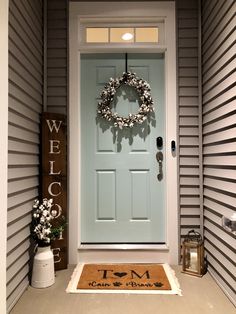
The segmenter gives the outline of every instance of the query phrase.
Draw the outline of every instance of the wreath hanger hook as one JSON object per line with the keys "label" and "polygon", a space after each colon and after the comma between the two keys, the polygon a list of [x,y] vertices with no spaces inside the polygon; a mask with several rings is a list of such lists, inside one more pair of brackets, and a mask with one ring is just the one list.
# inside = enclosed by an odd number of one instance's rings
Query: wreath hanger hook
{"label": "wreath hanger hook", "polygon": [[125,71],[127,74],[128,70],[128,53],[125,53]]}

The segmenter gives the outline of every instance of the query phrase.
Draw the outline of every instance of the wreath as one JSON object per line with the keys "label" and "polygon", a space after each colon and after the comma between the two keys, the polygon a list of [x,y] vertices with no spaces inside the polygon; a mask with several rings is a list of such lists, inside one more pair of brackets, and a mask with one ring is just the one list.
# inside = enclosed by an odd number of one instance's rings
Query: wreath
{"label": "wreath", "polygon": [[[98,103],[98,108],[97,112],[105,119],[110,122],[111,120],[115,126],[120,128],[127,127],[132,128],[136,124],[142,124],[146,120],[149,113],[154,111],[153,102],[150,92],[151,91],[150,86],[146,81],[138,77],[137,77],[135,73],[128,72],[124,72],[122,76],[116,79],[110,78],[109,82],[105,86],[101,94],[102,101]],[[139,108],[138,113],[134,114],[130,112],[127,117],[119,116],[118,113],[112,111],[111,107],[111,103],[113,100],[117,90],[122,84],[128,85],[135,88],[138,94],[141,101],[141,104]]]}

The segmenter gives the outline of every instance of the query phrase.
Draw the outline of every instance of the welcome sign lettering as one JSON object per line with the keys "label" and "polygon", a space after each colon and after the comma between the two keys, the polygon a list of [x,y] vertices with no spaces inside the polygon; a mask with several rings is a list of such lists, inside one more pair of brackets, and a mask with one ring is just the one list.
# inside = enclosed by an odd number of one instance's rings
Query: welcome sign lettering
{"label": "welcome sign lettering", "polygon": [[[52,198],[54,204],[52,209],[57,216],[63,215],[67,219],[67,166],[66,139],[67,133],[66,116],[61,114],[43,112],[42,117],[42,145],[41,149],[42,155],[42,198]],[[67,232],[65,229],[58,239],[52,242],[51,246],[54,254],[55,268],[57,270],[67,268]]]}

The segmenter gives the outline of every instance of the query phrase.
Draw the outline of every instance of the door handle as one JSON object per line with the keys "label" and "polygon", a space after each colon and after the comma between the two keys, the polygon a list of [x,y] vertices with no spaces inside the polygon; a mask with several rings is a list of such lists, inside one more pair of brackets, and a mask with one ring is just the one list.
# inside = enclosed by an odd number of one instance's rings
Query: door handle
{"label": "door handle", "polygon": [[158,172],[157,177],[158,181],[161,181],[163,178],[163,153],[159,151],[158,153],[157,151],[156,158],[156,159],[158,163],[158,170],[159,174]]}

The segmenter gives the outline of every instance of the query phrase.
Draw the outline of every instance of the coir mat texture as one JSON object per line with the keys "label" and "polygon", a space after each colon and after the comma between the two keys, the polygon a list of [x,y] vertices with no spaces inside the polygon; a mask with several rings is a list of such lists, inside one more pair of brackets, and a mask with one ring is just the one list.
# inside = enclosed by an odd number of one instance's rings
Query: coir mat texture
{"label": "coir mat texture", "polygon": [[71,280],[67,288],[67,293],[133,293],[156,294],[176,294],[181,295],[181,291],[176,277],[174,272],[168,264],[79,264],[75,269],[71,278]]}

